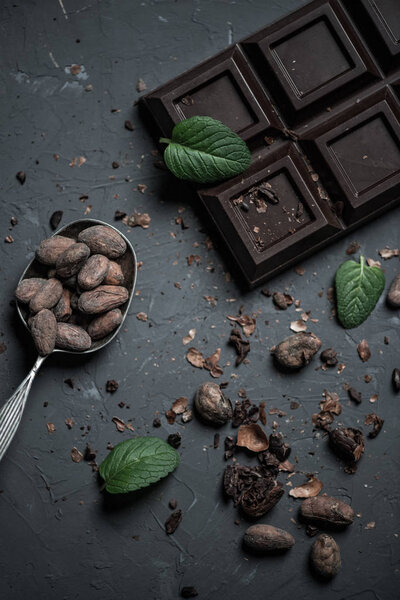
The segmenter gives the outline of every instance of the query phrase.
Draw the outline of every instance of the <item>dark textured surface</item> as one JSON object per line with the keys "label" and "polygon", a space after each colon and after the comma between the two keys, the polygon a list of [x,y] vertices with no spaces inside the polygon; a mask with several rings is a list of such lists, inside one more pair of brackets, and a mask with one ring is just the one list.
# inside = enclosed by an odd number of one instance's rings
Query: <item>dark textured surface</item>
{"label": "dark textured surface", "polygon": [[[301,4],[297,1],[177,2],[102,1],[43,0],[39,2],[1,3],[1,210],[2,238],[11,233],[14,244],[1,243],[1,343],[7,347],[0,357],[3,400],[10,396],[34,362],[33,346],[10,304],[13,289],[39,241],[50,233],[49,218],[54,210],[64,209],[62,224],[83,217],[87,205],[93,207],[89,216],[111,222],[115,210],[148,212],[152,219],[149,230],[136,228],[128,233],[141,262],[136,295],[120,338],[102,352],[83,358],[55,355],[44,364],[31,392],[22,425],[0,468],[1,597],[7,599],[97,599],[124,598],[168,600],[179,597],[180,586],[195,585],[201,598],[266,598],[390,600],[398,597],[400,556],[398,506],[399,402],[390,385],[391,370],[399,364],[399,313],[386,308],[383,296],[371,317],[360,328],[346,332],[331,317],[326,292],[352,238],[358,240],[365,255],[378,260],[379,248],[399,246],[399,208],[303,263],[306,271],[302,278],[292,270],[269,283],[270,290],[289,290],[318,321],[309,328],[323,338],[323,347],[334,346],[346,368],[343,373],[315,371],[318,359],[300,374],[281,375],[271,364],[268,348],[290,333],[289,323],[300,316],[293,307],[281,313],[258,290],[244,294],[227,277],[219,252],[206,247],[206,225],[197,219],[186,189],[174,185],[168,175],[153,167],[152,141],[131,103],[138,98],[136,83],[141,76],[150,89]],[[287,417],[268,416],[268,431],[274,418],[291,443],[301,472],[317,472],[326,493],[350,500],[359,516],[348,530],[334,535],[342,550],[342,570],[332,582],[323,585],[312,578],[307,565],[312,540],[289,519],[296,518],[298,502],[286,495],[270,514],[259,521],[287,529],[296,539],[296,545],[284,557],[260,558],[243,552],[240,540],[249,523],[234,524],[237,512],[221,495],[222,449],[212,449],[214,431],[195,420],[184,427],[168,425],[163,415],[161,430],[150,427],[156,410],[165,411],[181,394],[190,397],[209,374],[189,366],[181,339],[193,327],[198,331],[192,344],[208,356],[219,346],[228,395],[234,400],[243,386],[251,399],[287,411]],[[107,455],[106,443],[126,440],[133,432],[117,433],[111,417],[131,418],[137,434],[154,433],[164,438],[174,431],[182,432],[181,465],[171,477],[132,497],[108,498],[99,492],[96,477],[86,463],[74,464],[69,456],[73,445],[83,451],[87,442],[97,449],[99,461]],[[347,475],[320,435],[313,434],[311,420],[324,388],[338,392],[345,406],[339,421],[349,426],[362,425],[366,413],[376,411],[386,422],[376,440],[367,440],[366,452],[355,475]],[[246,313],[259,313],[248,364],[234,369],[234,350],[226,344],[231,326],[225,315],[236,314],[242,303]],[[170,512],[167,500],[176,496],[184,518],[174,536],[166,536],[163,524]],[[347,381],[364,393],[362,405],[350,404],[342,385]],[[361,363],[355,346],[367,337],[373,354],[368,363]],[[398,258],[384,262],[388,283],[399,269]],[[114,396],[105,392],[106,379],[116,379],[120,385]],[[175,222],[179,207],[189,228],[183,231]],[[65,68],[76,63],[85,66],[80,75],[71,75]],[[186,256],[198,253],[202,263],[188,267]],[[69,167],[74,156],[88,159],[82,166]],[[206,294],[219,298],[214,309],[203,299]],[[21,169],[27,174],[24,187],[14,177]],[[140,310],[149,314],[147,324],[134,318]],[[131,119],[135,127],[133,134],[124,128],[124,119]],[[13,215],[20,221],[10,233],[8,223]],[[63,422],[68,416],[77,422],[70,431]],[[144,194],[134,190],[139,182],[149,186]],[[305,475],[299,474],[287,481],[302,483]],[[47,421],[56,425],[54,434],[47,433]],[[290,410],[290,399],[300,403],[298,410]],[[76,388],[72,389],[63,382],[72,377]],[[380,396],[374,405],[368,401],[374,392]],[[373,376],[370,384],[363,382],[366,372]],[[247,454],[239,452],[238,460],[248,462]],[[112,170],[111,161],[119,161],[120,169]],[[122,400],[131,408],[117,407]]]}

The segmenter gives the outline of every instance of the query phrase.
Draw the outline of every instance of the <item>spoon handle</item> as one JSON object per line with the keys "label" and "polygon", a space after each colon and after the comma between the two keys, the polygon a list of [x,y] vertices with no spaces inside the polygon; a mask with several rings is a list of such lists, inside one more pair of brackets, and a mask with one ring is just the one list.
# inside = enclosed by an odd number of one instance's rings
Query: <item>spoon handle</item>
{"label": "spoon handle", "polygon": [[10,398],[4,404],[0,411],[0,461],[12,440],[20,423],[30,389],[36,374],[42,363],[46,357],[39,356],[30,372]]}

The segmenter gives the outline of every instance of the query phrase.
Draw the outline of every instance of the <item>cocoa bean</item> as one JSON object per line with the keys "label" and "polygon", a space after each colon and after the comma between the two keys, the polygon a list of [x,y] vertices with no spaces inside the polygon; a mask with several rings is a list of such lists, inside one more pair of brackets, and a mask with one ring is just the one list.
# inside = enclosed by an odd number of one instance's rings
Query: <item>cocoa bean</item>
{"label": "cocoa bean", "polygon": [[289,549],[294,545],[295,541],[292,535],[282,529],[266,524],[258,524],[249,527],[246,531],[244,535],[243,541],[246,546],[254,550],[264,552],[269,552],[280,551]]}
{"label": "cocoa bean", "polygon": [[56,265],[56,271],[58,276],[64,278],[69,278],[78,273],[86,261],[90,254],[90,249],[85,243],[75,243],[68,248],[57,258]]}
{"label": "cocoa bean", "polygon": [[125,253],[126,249],[126,242],[119,233],[107,226],[98,225],[83,230],[78,236],[79,241],[83,242],[88,245],[92,253],[97,254],[101,254],[111,259],[115,259]]}
{"label": "cocoa bean", "polygon": [[93,290],[85,292],[79,297],[78,306],[79,310],[87,314],[99,314],[113,309],[123,304],[128,300],[129,296],[128,290],[121,286],[114,286],[102,285]]}
{"label": "cocoa bean", "polygon": [[29,303],[30,301],[46,281],[46,279],[40,278],[28,278],[21,281],[17,287],[15,293],[16,298],[23,303]]}
{"label": "cocoa bean", "polygon": [[316,539],[313,544],[311,552],[311,565],[316,574],[325,578],[331,578],[337,574],[341,565],[341,559],[339,546],[333,538],[326,534],[321,534]]}
{"label": "cocoa bean", "polygon": [[36,257],[38,261],[44,264],[49,265],[55,265],[58,258],[66,249],[75,243],[74,239],[58,235],[57,235],[50,238],[43,240],[40,244],[36,251]]}
{"label": "cocoa bean", "polygon": [[79,272],[77,279],[78,284],[82,290],[89,290],[94,288],[101,284],[105,277],[109,269],[109,265],[110,261],[104,255],[98,254],[90,256]]}
{"label": "cocoa bean", "polygon": [[114,261],[109,261],[109,267],[103,283],[109,285],[122,285],[124,282],[124,276],[120,265]]}
{"label": "cocoa bean", "polygon": [[233,409],[230,400],[223,394],[219,385],[212,382],[207,382],[200,385],[196,393],[194,404],[198,415],[205,421],[217,425],[222,425],[232,418],[233,414]]}
{"label": "cocoa bean", "polygon": [[93,319],[89,325],[88,332],[92,340],[97,340],[102,338],[106,336],[113,331],[119,326],[122,321],[122,314],[120,309],[116,308]]}
{"label": "cocoa bean", "polygon": [[63,290],[62,283],[57,279],[53,278],[47,280],[40,288],[32,298],[30,301],[29,305],[31,312],[36,313],[45,308],[49,309],[56,305],[61,297]]}
{"label": "cocoa bean", "polygon": [[387,301],[390,306],[394,308],[400,308],[400,272],[393,280],[389,289],[387,296]]}
{"label": "cocoa bean", "polygon": [[57,323],[56,342],[56,347],[62,349],[73,351],[83,351],[89,349],[91,345],[91,339],[87,332],[82,327],[68,323]]}
{"label": "cocoa bean", "polygon": [[57,322],[54,314],[49,309],[42,309],[32,318],[30,328],[31,326],[31,333],[37,350],[40,356],[45,356],[51,353],[55,347]]}
{"label": "cocoa bean", "polygon": [[335,452],[346,461],[353,464],[359,460],[364,452],[364,438],[363,434],[360,430],[353,428],[337,428],[329,432],[329,440],[332,447]]}
{"label": "cocoa bean", "polygon": [[300,514],[305,521],[320,525],[329,525],[339,527],[350,525],[354,520],[354,511],[350,505],[343,501],[332,497],[325,496],[309,497],[303,501],[300,507]]}
{"label": "cocoa bean", "polygon": [[71,297],[71,290],[64,288],[61,298],[53,309],[53,312],[55,316],[57,321],[68,321],[72,313],[71,302],[70,303]]}
{"label": "cocoa bean", "polygon": [[308,364],[316,352],[318,352],[321,347],[321,340],[311,332],[300,332],[285,339],[274,348],[272,349],[272,353],[279,364],[288,369],[298,369]]}

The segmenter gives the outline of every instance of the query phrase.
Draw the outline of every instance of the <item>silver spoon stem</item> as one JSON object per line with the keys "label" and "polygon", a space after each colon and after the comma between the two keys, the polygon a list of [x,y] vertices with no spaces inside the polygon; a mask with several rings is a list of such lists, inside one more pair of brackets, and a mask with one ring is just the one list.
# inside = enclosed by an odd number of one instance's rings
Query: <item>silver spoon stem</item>
{"label": "silver spoon stem", "polygon": [[29,373],[14,393],[6,402],[3,406],[0,412],[0,461],[12,440],[20,423],[27,399],[33,381],[41,365],[46,357],[38,356],[37,360]]}

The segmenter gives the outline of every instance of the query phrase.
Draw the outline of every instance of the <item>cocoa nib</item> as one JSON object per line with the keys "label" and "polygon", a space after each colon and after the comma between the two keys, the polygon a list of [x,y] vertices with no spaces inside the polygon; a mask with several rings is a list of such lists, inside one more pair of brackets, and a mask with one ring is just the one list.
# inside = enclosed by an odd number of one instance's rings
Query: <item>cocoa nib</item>
{"label": "cocoa nib", "polygon": [[283,367],[287,369],[298,369],[308,364],[313,356],[321,348],[321,340],[311,332],[300,332],[285,339],[274,348],[272,349],[272,353],[278,363]]}
{"label": "cocoa nib", "polygon": [[108,380],[106,383],[106,392],[111,393],[115,393],[118,389],[119,385],[117,381],[115,380]]}
{"label": "cocoa nib", "polygon": [[335,453],[351,465],[359,461],[364,451],[364,438],[363,434],[360,430],[353,428],[337,428],[329,432],[329,438],[331,446]]}
{"label": "cocoa nib", "polygon": [[181,445],[181,435],[178,433],[173,433],[168,436],[167,441],[169,445],[176,449]]}
{"label": "cocoa nib", "polygon": [[56,230],[61,221],[63,215],[63,211],[59,210],[53,213],[50,218],[50,225],[52,229],[52,230]]}
{"label": "cocoa nib", "polygon": [[280,432],[275,432],[270,434],[269,439],[269,451],[276,456],[279,462],[283,462],[289,457],[291,450],[289,444],[285,443],[283,436]]}
{"label": "cocoa nib", "polygon": [[165,529],[167,534],[170,535],[174,533],[182,520],[182,510],[178,509],[178,510],[172,513],[165,522]]}
{"label": "cocoa nib", "polygon": [[341,414],[342,408],[337,394],[329,392],[328,390],[324,390],[323,394],[326,399],[320,402],[320,412],[312,415],[312,419],[313,425],[317,428],[329,430],[331,424],[334,420],[335,416]]}
{"label": "cocoa nib", "polygon": [[396,368],[395,368],[392,373],[392,380],[393,386],[396,392],[400,391],[400,370]]}
{"label": "cocoa nib", "polygon": [[359,392],[352,387],[349,387],[347,391],[350,399],[358,404],[360,404],[362,401],[362,397],[361,392]]}
{"label": "cocoa nib", "polygon": [[281,310],[285,310],[292,304],[294,299],[291,295],[285,293],[279,292],[275,292],[272,297],[273,302],[276,307]]}
{"label": "cocoa nib", "polygon": [[336,351],[332,348],[328,348],[323,351],[322,352],[320,356],[321,360],[325,365],[329,367],[334,366],[338,363],[337,355]]}
{"label": "cocoa nib", "polygon": [[368,437],[371,438],[375,438],[380,432],[383,426],[384,422],[385,421],[381,418],[375,413],[369,413],[371,414],[367,414],[364,423],[366,425],[373,425],[373,429],[368,433]]}
{"label": "cocoa nib", "polygon": [[275,476],[275,471],[265,467],[262,465],[254,467],[244,466],[235,464],[227,466],[224,473],[223,483],[224,489],[227,496],[231,497],[235,505],[239,505],[244,512],[249,516],[254,517],[259,517],[271,510],[280,499],[284,492],[281,484],[276,481]]}
{"label": "cocoa nib", "polygon": [[243,362],[247,355],[250,351],[250,341],[246,340],[241,337],[241,332],[237,328],[233,328],[230,335],[229,339],[229,343],[234,346],[237,354],[236,362],[236,366],[238,366]]}

